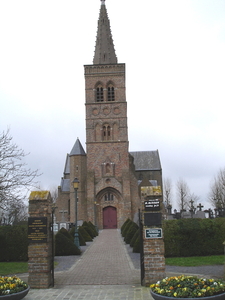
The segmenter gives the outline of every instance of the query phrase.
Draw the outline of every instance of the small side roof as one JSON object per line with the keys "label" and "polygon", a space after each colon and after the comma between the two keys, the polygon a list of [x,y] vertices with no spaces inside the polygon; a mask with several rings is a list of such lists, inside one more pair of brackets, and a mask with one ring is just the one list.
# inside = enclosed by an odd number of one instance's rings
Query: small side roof
{"label": "small side roof", "polygon": [[61,178],[61,186],[60,184],[61,188],[61,191],[64,192],[69,192],[70,190],[70,179],[67,179]]}
{"label": "small side roof", "polygon": [[135,170],[137,171],[140,170],[144,171],[145,170],[161,170],[161,165],[158,150],[153,150],[155,151],[144,151],[130,152],[134,159]]}
{"label": "small side roof", "polygon": [[70,156],[75,155],[86,155],[86,154],[79,140],[79,139],[78,137],[70,153]]}

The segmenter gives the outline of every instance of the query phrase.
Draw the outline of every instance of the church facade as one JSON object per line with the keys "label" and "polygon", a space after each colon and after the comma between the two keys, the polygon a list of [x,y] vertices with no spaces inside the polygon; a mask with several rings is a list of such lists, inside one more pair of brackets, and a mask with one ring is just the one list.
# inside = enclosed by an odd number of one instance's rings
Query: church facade
{"label": "church facade", "polygon": [[90,221],[101,229],[120,228],[127,218],[134,219],[140,207],[141,186],[143,182],[152,187],[152,196],[161,196],[162,178],[162,170],[158,151],[129,152],[125,79],[126,72],[124,63],[118,63],[111,32],[110,24],[104,0],[102,0],[100,10],[93,64],[84,66],[85,84],[86,128],[86,152],[78,138],[69,154],[67,154],[64,171],[58,191],[56,218],[57,223],[67,228],[76,221],[75,204],[75,193],[72,182],[76,177],[79,181],[77,209],[78,223],[84,221]]}

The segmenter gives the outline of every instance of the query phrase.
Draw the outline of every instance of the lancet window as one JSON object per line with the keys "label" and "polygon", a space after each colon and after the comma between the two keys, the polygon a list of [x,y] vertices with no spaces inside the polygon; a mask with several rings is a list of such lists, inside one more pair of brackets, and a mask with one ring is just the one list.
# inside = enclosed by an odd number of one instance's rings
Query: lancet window
{"label": "lancet window", "polygon": [[110,101],[115,101],[115,94],[114,87],[110,84],[108,87],[108,93],[107,100]]}
{"label": "lancet window", "polygon": [[103,138],[104,142],[106,140],[111,140],[111,127],[108,125],[104,125],[103,128]]}
{"label": "lancet window", "polygon": [[109,193],[105,194],[104,199],[106,201],[113,201],[114,199],[114,195],[108,192]]}
{"label": "lancet window", "polygon": [[100,102],[104,101],[103,87],[99,85],[98,87],[97,85],[96,92],[96,102]]}

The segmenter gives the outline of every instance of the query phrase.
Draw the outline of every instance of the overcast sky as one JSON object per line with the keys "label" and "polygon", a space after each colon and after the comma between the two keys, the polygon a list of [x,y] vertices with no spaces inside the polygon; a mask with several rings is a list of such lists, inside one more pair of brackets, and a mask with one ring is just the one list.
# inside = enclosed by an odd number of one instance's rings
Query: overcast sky
{"label": "overcast sky", "polygon": [[[118,0],[106,0],[106,5],[111,24],[113,39],[119,63],[126,63],[126,90],[128,109],[129,151],[159,150],[164,178],[171,178],[174,188],[174,209],[176,200],[175,189],[176,181],[180,178],[186,181],[192,193],[198,195],[205,209],[211,206],[207,201],[210,184],[220,168],[225,168],[225,140],[224,136],[225,92],[225,0],[144,0],[140,1]],[[0,102],[1,106],[0,125],[1,132],[9,127],[14,141],[21,148],[30,153],[26,160],[31,169],[39,169],[43,174],[40,179],[42,189],[48,189],[58,186],[63,173],[66,155],[70,152],[78,136],[85,149],[85,107],[84,72],[83,65],[92,64],[100,5],[100,0],[71,1],[29,0],[0,0]]]}

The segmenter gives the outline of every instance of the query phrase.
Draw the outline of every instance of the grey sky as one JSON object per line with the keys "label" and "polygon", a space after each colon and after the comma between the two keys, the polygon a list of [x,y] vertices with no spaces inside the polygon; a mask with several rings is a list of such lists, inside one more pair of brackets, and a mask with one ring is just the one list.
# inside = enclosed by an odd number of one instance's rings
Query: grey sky
{"label": "grey sky", "polygon": [[[106,5],[109,16],[117,56],[120,63],[126,63],[126,79],[130,151],[159,150],[164,177],[170,177],[174,186],[178,178],[184,178],[193,193],[200,196],[200,202],[205,203],[205,208],[211,206],[206,203],[210,183],[219,169],[225,167],[225,140],[223,136],[224,127],[225,71],[225,1],[215,0],[173,0],[151,1],[106,0]],[[59,185],[63,171],[66,155],[71,149],[78,136],[85,149],[85,113],[84,74],[83,65],[92,63],[100,4],[100,0],[72,1],[36,1],[24,0],[16,1],[0,0],[0,98],[1,108],[0,129],[5,131],[9,125],[14,141],[30,155],[26,158],[29,166],[42,172],[41,187],[45,189]]]}

